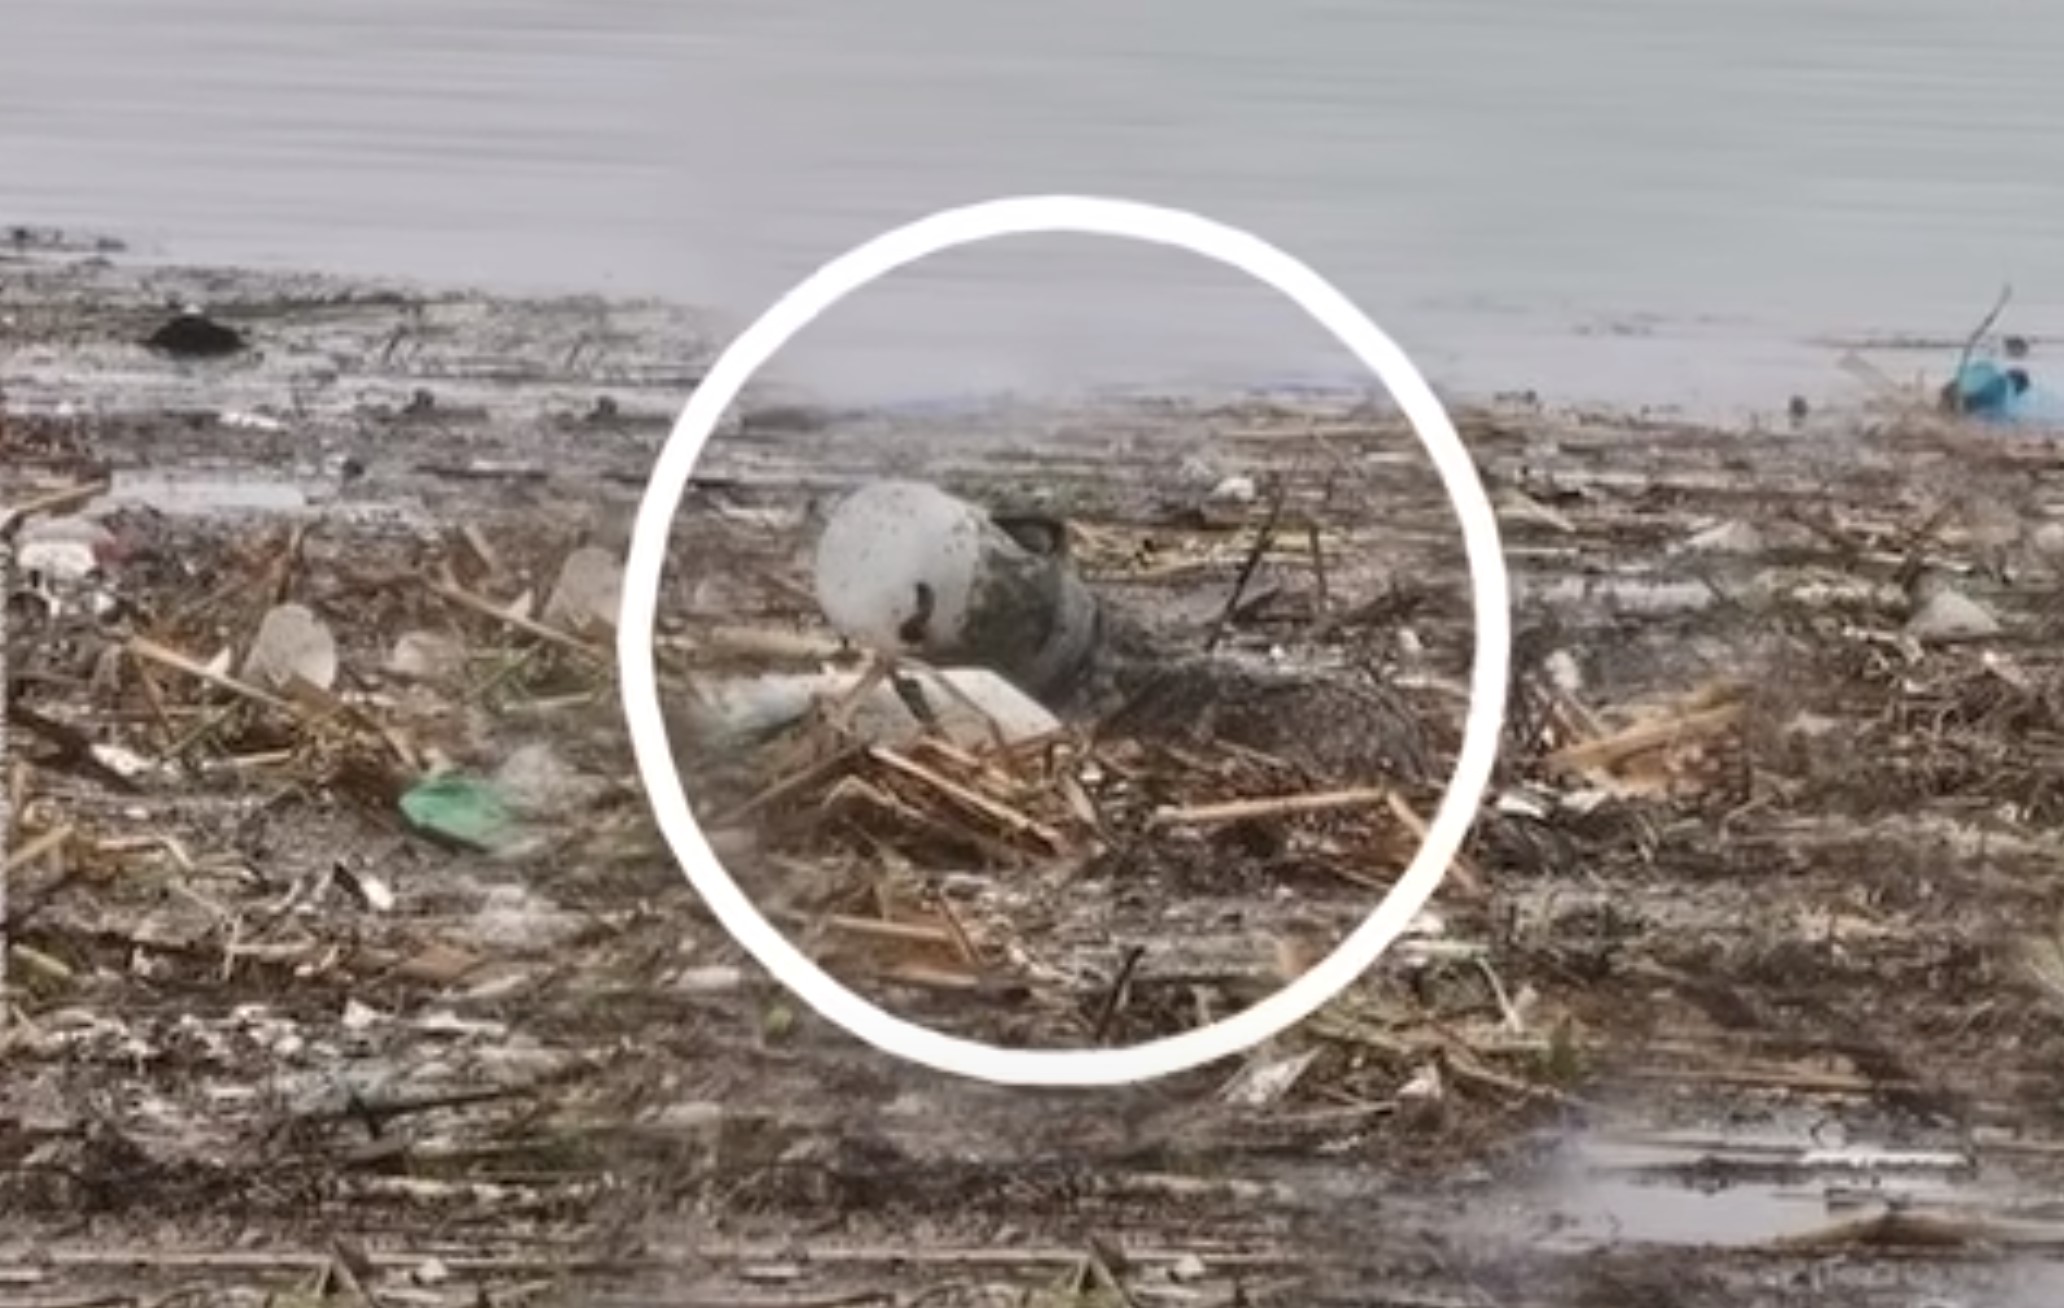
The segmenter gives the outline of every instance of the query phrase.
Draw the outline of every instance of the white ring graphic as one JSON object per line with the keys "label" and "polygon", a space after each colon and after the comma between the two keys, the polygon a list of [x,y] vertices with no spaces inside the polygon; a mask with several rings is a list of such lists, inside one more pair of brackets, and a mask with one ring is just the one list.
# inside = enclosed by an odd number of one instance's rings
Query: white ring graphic
{"label": "white ring graphic", "polygon": [[[641,776],[665,839],[715,916],[764,967],[821,1015],[883,1052],[966,1078],[1017,1086],[1113,1086],[1173,1075],[1233,1056],[1284,1031],[1321,1008],[1376,962],[1433,895],[1469,831],[1492,774],[1505,712],[1511,636],[1509,588],[1495,515],[1446,409],[1402,350],[1341,293],[1303,263],[1254,236],[1190,213],[1115,199],[1058,195],[1010,198],[946,210],[883,234],[827,263],[780,299],[727,348],[691,396],[663,449],[636,518],[626,570],[618,643],[623,702]],[[1129,1048],[1036,1051],[1006,1049],[947,1035],[896,1017],[843,986],[790,943],[764,918],[721,866],[688,804],[660,709],[653,644],[657,601],[671,527],[698,459],[718,422],[752,375],[802,328],[847,295],[891,271],[947,249],[1001,236],[1060,232],[1112,236],[1181,248],[1244,271],[1297,302],[1375,372],[1412,423],[1458,513],[1472,582],[1475,644],[1467,725],[1449,786],[1413,862],[1368,919],[1321,962],[1269,998],[1216,1024]]]}

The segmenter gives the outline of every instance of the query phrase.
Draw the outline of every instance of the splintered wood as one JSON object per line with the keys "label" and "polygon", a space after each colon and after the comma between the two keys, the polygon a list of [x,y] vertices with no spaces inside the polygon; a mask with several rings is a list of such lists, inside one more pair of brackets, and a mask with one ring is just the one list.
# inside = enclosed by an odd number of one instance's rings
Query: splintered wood
{"label": "splintered wood", "polygon": [[1546,766],[1620,798],[1670,798],[1699,793],[1719,783],[1739,751],[1738,729],[1747,706],[1747,688],[1732,682],[1719,682],[1700,688],[1679,699],[1630,711],[1623,726],[1555,749],[1542,760]]}

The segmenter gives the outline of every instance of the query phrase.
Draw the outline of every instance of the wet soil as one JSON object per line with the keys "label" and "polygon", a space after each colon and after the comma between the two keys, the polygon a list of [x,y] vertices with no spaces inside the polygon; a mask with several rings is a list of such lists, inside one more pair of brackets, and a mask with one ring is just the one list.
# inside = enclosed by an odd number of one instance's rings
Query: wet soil
{"label": "wet soil", "polygon": [[[8,617],[9,835],[9,1022],[0,1082],[0,1290],[22,1302],[338,1296],[391,1303],[1885,1304],[2055,1301],[2064,1034],[2056,821],[2064,678],[2054,654],[2059,456],[2038,440],[2002,447],[1901,412],[1828,415],[1806,431],[1713,431],[1520,408],[1459,415],[1502,520],[1518,630],[1506,752],[1460,868],[1408,936],[1346,996],[1251,1059],[1128,1091],[1037,1093],[975,1086],[895,1063],[822,1023],[742,956],[691,892],[652,827],[625,741],[605,641],[556,640],[452,598],[541,594],[576,544],[620,546],[660,440],[714,345],[671,307],[532,301],[124,263],[118,252],[46,240],[0,255],[0,509],[100,476],[118,551],[99,582],[17,577]],[[801,573],[816,496],[865,475],[921,474],[985,502],[1066,517],[1086,576],[1169,674],[1107,716],[1075,778],[1100,821],[1081,833],[1049,769],[996,783],[1066,839],[1046,851],[826,820],[828,788],[724,822],[791,769],[681,748],[696,800],[736,876],[851,984],[905,1015],[1005,1043],[1140,1040],[1252,1002],[1365,914],[1415,846],[1396,809],[1171,825],[1165,810],[1385,783],[1423,818],[1453,757],[1471,645],[1462,555],[1436,480],[1393,417],[1346,401],[1195,400],[854,413],[753,393],[709,450],[677,525],[660,624],[685,676],[720,676],[736,629],[819,642]],[[338,632],[345,692],[393,736],[245,704],[177,671],[120,656],[137,634],[206,663],[283,597],[310,605]],[[426,841],[395,810],[426,754],[488,771],[526,744],[548,744],[576,791],[523,848],[493,856]],[[948,965],[838,946],[836,924],[909,890],[938,899],[981,946]],[[1959,644],[1911,635],[1906,583],[1922,565],[1947,572],[2003,629]],[[462,689],[420,695],[383,671],[399,633],[445,632],[470,651]],[[140,344],[190,299],[247,340],[227,357],[171,359]],[[1227,510],[1207,493],[1232,473],[1257,479],[1256,502]],[[918,803],[878,769],[841,775]],[[1276,544],[1237,586],[1272,513]]]}

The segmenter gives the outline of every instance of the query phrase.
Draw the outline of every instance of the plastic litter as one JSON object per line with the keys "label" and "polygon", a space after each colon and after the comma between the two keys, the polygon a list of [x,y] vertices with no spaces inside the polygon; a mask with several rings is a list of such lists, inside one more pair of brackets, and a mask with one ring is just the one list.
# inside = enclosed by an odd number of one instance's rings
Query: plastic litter
{"label": "plastic litter", "polygon": [[457,773],[449,773],[423,780],[401,797],[400,808],[407,821],[421,832],[479,850],[491,852],[505,847],[515,838],[516,816],[493,782]]}
{"label": "plastic litter", "polygon": [[[1060,730],[1061,722],[1049,711],[994,673],[974,667],[907,673],[904,678],[934,716],[934,728],[951,743],[973,749],[999,737],[1008,745],[1040,738]],[[816,703],[842,701],[858,687],[859,675],[848,671],[813,674],[772,674],[714,683],[704,687],[694,713],[694,729],[707,743],[718,744],[769,734],[802,719]],[[852,705],[849,727],[858,737],[880,745],[900,745],[923,734],[928,728],[891,684],[878,683]]]}
{"label": "plastic litter", "polygon": [[266,612],[244,664],[244,677],[265,689],[284,690],[297,678],[327,692],[335,684],[338,672],[338,656],[335,641],[329,630],[313,612],[300,604],[283,604]]}
{"label": "plastic litter", "polygon": [[1037,697],[1063,689],[1084,670],[1101,634],[1100,610],[1067,558],[1065,530],[1058,523],[1030,517],[1005,521],[926,482],[884,480],[866,484],[832,506],[814,558],[816,595],[825,617],[848,639],[884,654],[917,654],[933,662],[987,667]]}

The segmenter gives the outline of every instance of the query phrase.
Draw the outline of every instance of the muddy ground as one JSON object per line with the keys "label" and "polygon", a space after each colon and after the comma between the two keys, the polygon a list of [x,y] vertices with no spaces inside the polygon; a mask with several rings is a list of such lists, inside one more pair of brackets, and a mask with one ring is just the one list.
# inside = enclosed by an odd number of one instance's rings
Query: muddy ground
{"label": "muddy ground", "polygon": [[[1519,632],[1507,746],[1465,859],[1399,947],[1320,1017],[1249,1059],[1127,1092],[1004,1092],[897,1065],[821,1022],[744,957],[704,911],[655,832],[627,751],[607,638],[541,622],[536,605],[576,546],[620,549],[658,443],[715,346],[711,326],[666,306],[536,302],[129,263],[119,250],[28,234],[0,253],[0,510],[38,506],[17,537],[87,501],[109,530],[96,578],[14,574],[8,612],[8,1024],[0,1073],[0,1304],[357,1301],[384,1304],[2052,1304],[2063,1287],[2064,891],[2057,874],[2064,677],[2054,647],[2064,464],[2044,440],[1961,431],[1897,403],[1772,430],[1719,432],[1514,406],[1458,414],[1501,516]],[[842,413],[773,393],[749,395],[697,471],[660,607],[667,686],[842,659],[813,616],[806,566],[816,500],[859,476],[918,472],[985,501],[1065,516],[1079,565],[1165,677],[1070,714],[1066,739],[1016,754],[923,744],[867,754],[823,720],[749,750],[678,745],[698,810],[738,879],[839,977],[905,1015],[1008,1044],[1135,1042],[1247,1004],[1337,940],[1403,866],[1454,755],[1471,644],[1460,547],[1436,481],[1405,430],[1378,408],[1308,399],[1000,405],[977,412]],[[399,800],[437,766],[488,776],[525,754],[550,762],[519,814],[523,839],[490,853],[425,838]],[[326,696],[260,697],[234,664],[269,605],[304,603],[336,631],[341,672]],[[173,359],[138,344],[189,299],[249,338],[225,358]],[[391,664],[404,633],[440,636],[457,665],[405,678]],[[1377,786],[1383,795],[1297,815],[1267,801]],[[1994,629],[1943,630],[1938,589],[1976,604]]]}

